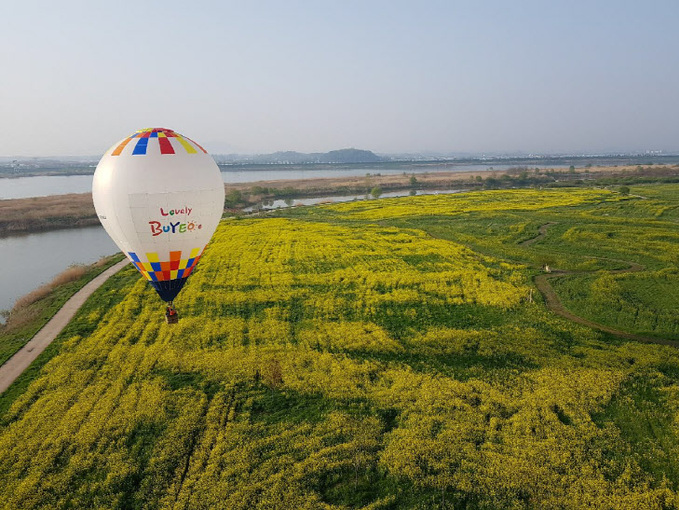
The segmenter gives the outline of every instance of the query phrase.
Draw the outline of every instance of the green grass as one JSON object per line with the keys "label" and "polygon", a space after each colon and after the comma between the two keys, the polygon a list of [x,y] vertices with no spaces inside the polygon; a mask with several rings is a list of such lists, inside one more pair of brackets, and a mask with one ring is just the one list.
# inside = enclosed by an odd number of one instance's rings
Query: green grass
{"label": "green grass", "polygon": [[553,285],[567,308],[577,314],[595,322],[630,332],[648,336],[679,340],[679,274],[660,271],[611,275],[606,274],[574,276],[552,280]]}
{"label": "green grass", "polygon": [[627,455],[634,458],[643,470],[650,474],[655,485],[666,483],[674,490],[679,489],[679,465],[676,460],[679,453],[679,436],[676,425],[676,393],[679,386],[679,371],[674,367],[661,367],[657,370],[649,370],[631,377],[621,385],[620,390],[602,411],[594,414],[593,419],[600,427],[613,426],[618,430],[623,441],[623,448],[629,448]]}

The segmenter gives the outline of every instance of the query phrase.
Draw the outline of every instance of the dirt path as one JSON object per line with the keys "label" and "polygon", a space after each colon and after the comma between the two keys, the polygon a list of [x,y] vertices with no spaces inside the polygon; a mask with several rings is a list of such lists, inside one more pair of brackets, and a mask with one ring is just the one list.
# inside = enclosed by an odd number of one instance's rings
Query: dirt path
{"label": "dirt path", "polygon": [[538,230],[538,235],[519,244],[522,246],[529,246],[541,239],[545,237],[547,231],[550,226],[556,225],[556,222],[548,222],[548,223],[541,225]]}
{"label": "dirt path", "polygon": [[69,322],[91,294],[97,289],[110,277],[127,265],[129,261],[125,259],[106,270],[88,283],[68,300],[63,306],[52,318],[31,340],[0,367],[0,394],[4,392],[14,381],[38,356],[50,344]]}
{"label": "dirt path", "polygon": [[[555,313],[565,318],[588,327],[609,333],[619,337],[640,342],[679,347],[679,342],[670,340],[643,336],[625,332],[594,322],[580,316],[575,315],[567,309],[559,299],[554,289],[549,282],[550,279],[562,277],[567,275],[588,274],[588,272],[580,271],[581,272],[573,271],[557,270],[553,272],[537,275],[534,279],[536,286],[543,296],[547,307]],[[615,274],[619,274],[633,272],[643,271],[645,267],[637,263],[615,259],[608,259],[629,264],[628,268],[612,270],[608,273]],[[527,247],[545,236],[548,228],[557,223],[551,222],[545,224],[539,227],[539,235],[520,244]]]}

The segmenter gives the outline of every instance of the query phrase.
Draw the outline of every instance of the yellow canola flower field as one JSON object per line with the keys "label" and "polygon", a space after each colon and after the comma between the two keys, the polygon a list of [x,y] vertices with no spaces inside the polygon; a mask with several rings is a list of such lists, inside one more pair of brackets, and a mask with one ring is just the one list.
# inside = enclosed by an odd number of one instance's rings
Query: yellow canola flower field
{"label": "yellow canola flower field", "polygon": [[500,190],[462,193],[454,195],[425,195],[412,197],[408,200],[361,201],[341,203],[327,207],[345,215],[349,218],[374,221],[382,219],[412,216],[433,215],[453,216],[463,213],[491,211],[536,211],[542,209],[600,203],[604,197],[611,201],[610,192],[581,188],[567,190],[569,191],[542,189]]}
{"label": "yellow canola flower field", "polygon": [[[373,203],[329,207],[347,221],[319,221],[310,210],[310,220],[273,218],[224,221],[176,303],[182,316],[176,326],[165,325],[156,295],[131,268],[98,291],[98,299],[120,297],[115,305],[84,310],[57,355],[3,417],[0,432],[0,508],[43,508],[326,509],[371,508],[678,508],[677,491],[671,480],[658,477],[632,455],[618,428],[597,420],[636,373],[653,373],[675,403],[679,392],[656,367],[679,367],[679,358],[672,348],[630,344],[608,344],[594,331],[559,320],[528,299],[531,278],[525,267],[478,253],[458,243],[434,238],[422,231],[355,221],[357,213],[376,221],[380,208]],[[415,214],[418,208],[453,215],[463,199],[472,206],[479,197],[419,197],[388,203],[381,214]],[[588,203],[602,194],[573,191],[537,195],[508,192],[510,207],[543,207]]]}

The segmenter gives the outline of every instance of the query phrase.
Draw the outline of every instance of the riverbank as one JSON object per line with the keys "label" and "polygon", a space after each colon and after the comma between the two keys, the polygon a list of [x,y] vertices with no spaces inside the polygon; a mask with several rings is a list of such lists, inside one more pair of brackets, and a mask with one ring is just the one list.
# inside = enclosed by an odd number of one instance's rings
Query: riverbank
{"label": "riverbank", "polygon": [[[0,366],[0,394],[4,393],[10,386],[56,338],[92,294],[95,291],[113,275],[128,265],[129,261],[125,259],[109,267],[93,278],[69,298],[43,327],[20,349],[8,360]],[[83,268],[79,278],[87,273],[87,269]],[[100,266],[109,264],[102,263]]]}
{"label": "riverbank", "polygon": [[[64,311],[64,306],[75,295],[95,280],[101,277],[103,273],[112,269],[117,265],[125,266],[128,262],[122,255],[118,254],[85,267],[85,273],[75,280],[67,281],[72,272],[70,268],[53,280],[54,286],[47,295],[41,297],[36,301],[12,311],[15,315],[11,324],[0,324],[0,366],[7,366],[12,363],[7,361],[32,339],[42,335],[42,330],[55,316]],[[0,417],[8,410],[14,400],[26,390],[45,364],[60,352],[61,343],[69,338],[68,327],[77,326],[77,318],[64,328],[68,330],[47,346],[42,346],[41,351],[28,368],[23,369],[18,377],[12,377],[13,383],[7,385],[8,380],[0,381]],[[116,302],[121,299],[123,295],[108,295],[103,302]],[[12,371],[17,367],[8,367],[2,371]],[[81,309],[87,311],[87,303]],[[29,356],[33,353],[28,351]]]}
{"label": "riverbank", "polygon": [[[481,169],[473,171],[453,172],[407,173],[383,175],[376,173],[367,173],[363,176],[352,176],[258,181],[226,184],[226,208],[231,213],[236,213],[263,201],[279,198],[304,198],[353,194],[379,194],[383,192],[413,189],[488,189],[514,187],[575,185],[580,184],[625,184],[629,181],[641,182],[645,179],[670,179],[679,177],[679,165],[653,165],[648,167],[636,166],[602,166],[565,169],[540,168],[520,166],[504,170]],[[68,228],[99,225],[90,193],[84,193],[30,198],[0,200],[0,237]]]}
{"label": "riverbank", "polygon": [[94,263],[87,266],[74,266],[67,268],[50,281],[18,299],[11,310],[3,310],[2,315],[6,322],[0,322],[0,365],[4,364],[9,358],[31,338],[59,311],[68,299],[94,278],[123,259],[122,253],[109,257],[105,257]]}
{"label": "riverbank", "polygon": [[18,199],[0,200],[0,237],[62,229],[91,226],[100,224],[93,206],[91,193],[83,193]]}

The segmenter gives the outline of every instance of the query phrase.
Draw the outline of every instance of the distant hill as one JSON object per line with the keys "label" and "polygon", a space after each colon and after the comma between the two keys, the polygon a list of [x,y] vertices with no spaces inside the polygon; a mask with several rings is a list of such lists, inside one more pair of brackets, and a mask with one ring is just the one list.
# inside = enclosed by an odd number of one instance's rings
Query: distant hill
{"label": "distant hill", "polygon": [[226,155],[215,155],[214,158],[218,164],[307,164],[330,163],[372,163],[386,161],[387,159],[379,156],[368,150],[363,150],[351,148],[335,150],[324,153],[302,153],[294,151],[290,151],[276,152],[271,154],[249,155],[238,155],[234,154]]}
{"label": "distant hill", "polygon": [[372,152],[367,150],[360,150],[351,148],[349,149],[344,149],[331,151],[320,155],[321,159],[320,162],[329,163],[363,163],[384,161],[383,159]]}

